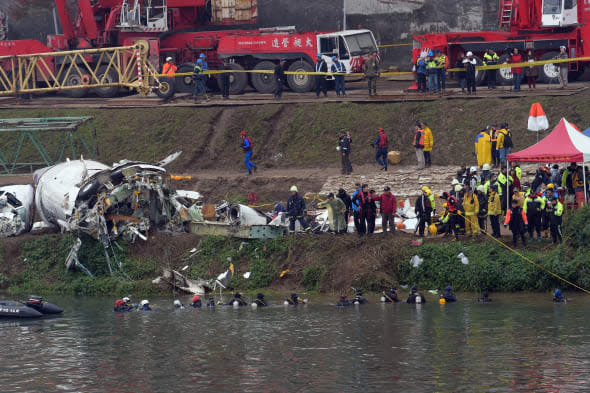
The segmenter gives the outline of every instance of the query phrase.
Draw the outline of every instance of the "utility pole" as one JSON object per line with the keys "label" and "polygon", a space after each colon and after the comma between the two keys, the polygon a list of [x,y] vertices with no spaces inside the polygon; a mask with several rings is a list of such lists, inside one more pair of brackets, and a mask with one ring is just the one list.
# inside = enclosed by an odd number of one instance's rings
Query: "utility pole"
{"label": "utility pole", "polygon": [[346,30],[346,4],[347,0],[343,0],[343,30]]}

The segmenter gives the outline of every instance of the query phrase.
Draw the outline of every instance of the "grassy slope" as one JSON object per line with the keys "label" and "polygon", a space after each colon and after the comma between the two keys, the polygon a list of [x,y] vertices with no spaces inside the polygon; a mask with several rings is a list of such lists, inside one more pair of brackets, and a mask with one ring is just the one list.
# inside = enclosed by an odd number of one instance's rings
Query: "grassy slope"
{"label": "grassy slope", "polygon": [[[523,148],[536,141],[534,133],[525,131],[531,102],[541,101],[552,125],[563,116],[583,129],[590,124],[590,91],[575,96],[510,99],[464,99],[401,103],[374,104],[333,103],[213,108],[88,109],[5,110],[0,113],[2,117],[70,116],[91,115],[95,117],[92,127],[96,128],[100,160],[109,163],[125,158],[150,161],[157,160],[174,151],[181,149],[185,152],[172,169],[194,170],[207,168],[224,169],[241,165],[242,156],[240,151],[238,132],[246,128],[254,138],[257,161],[268,167],[312,167],[338,163],[338,157],[335,148],[338,130],[344,128],[350,130],[354,139],[353,161],[357,163],[372,162],[374,152],[368,146],[374,139],[377,127],[386,127],[393,149],[401,150],[408,163],[413,163],[411,144],[415,120],[423,120],[430,124],[435,137],[434,164],[451,164],[472,163],[473,139],[481,127],[494,122],[507,122],[512,125],[516,149]],[[0,142],[0,149],[11,152],[13,139],[4,136]],[[49,135],[42,139],[49,150],[54,150],[57,138]],[[34,159],[34,149],[28,145],[24,147],[22,160]],[[86,137],[90,137],[91,127],[86,125],[81,131]]]}

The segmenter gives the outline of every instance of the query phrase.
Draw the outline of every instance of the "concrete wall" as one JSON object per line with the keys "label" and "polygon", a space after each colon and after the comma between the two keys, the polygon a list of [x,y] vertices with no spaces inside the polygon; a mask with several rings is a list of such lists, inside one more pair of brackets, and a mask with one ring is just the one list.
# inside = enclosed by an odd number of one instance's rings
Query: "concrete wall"
{"label": "concrete wall", "polygon": [[[412,35],[431,32],[452,31],[463,31],[487,29],[496,25],[498,0],[258,0],[259,18],[259,27],[286,26],[295,25],[299,31],[321,31],[342,29],[343,20],[343,1],[347,3],[347,28],[361,27],[371,29],[380,44],[411,42]],[[6,11],[9,16],[9,39],[38,39],[44,42],[45,35],[54,31],[54,25],[51,11],[53,0],[14,0],[9,4],[0,4],[0,8]],[[385,63],[407,68],[411,60],[411,46],[383,49]]]}

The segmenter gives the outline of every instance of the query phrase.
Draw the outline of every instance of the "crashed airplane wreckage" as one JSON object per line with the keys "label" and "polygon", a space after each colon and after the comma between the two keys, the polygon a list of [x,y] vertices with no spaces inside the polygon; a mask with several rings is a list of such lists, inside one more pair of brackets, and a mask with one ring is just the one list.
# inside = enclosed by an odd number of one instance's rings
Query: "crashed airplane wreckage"
{"label": "crashed airplane wreckage", "polygon": [[0,237],[16,236],[30,231],[32,227],[34,215],[34,188],[30,185],[14,185],[8,186],[0,187]]}

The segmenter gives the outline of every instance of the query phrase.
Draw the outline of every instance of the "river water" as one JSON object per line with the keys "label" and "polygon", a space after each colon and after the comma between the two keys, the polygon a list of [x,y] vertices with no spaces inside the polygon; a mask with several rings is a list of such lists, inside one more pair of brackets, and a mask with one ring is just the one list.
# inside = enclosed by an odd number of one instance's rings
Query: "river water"
{"label": "river water", "polygon": [[0,320],[0,392],[410,392],[462,392],[485,391],[590,392],[590,298],[579,294],[567,304],[552,304],[550,295],[494,295],[493,303],[481,304],[474,301],[474,295],[463,294],[456,304],[440,305],[433,299],[422,305],[372,303],[367,305],[344,308],[334,307],[332,298],[312,298],[306,306],[290,307],[280,305],[281,299],[269,299],[276,305],[265,309],[218,307],[214,312],[207,309],[172,310],[172,299],[153,299],[154,312],[112,313],[112,299],[61,297],[46,298],[64,308],[64,316],[39,320]]}

